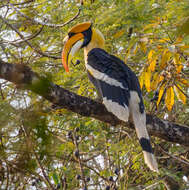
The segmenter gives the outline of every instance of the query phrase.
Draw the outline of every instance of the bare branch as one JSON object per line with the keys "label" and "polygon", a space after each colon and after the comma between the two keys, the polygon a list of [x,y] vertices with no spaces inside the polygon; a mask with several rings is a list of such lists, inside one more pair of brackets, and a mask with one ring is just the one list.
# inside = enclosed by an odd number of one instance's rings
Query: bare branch
{"label": "bare branch", "polygon": [[74,20],[80,15],[81,10],[79,7],[77,14],[72,18],[66,22],[62,24],[58,24],[46,23],[46,19],[42,19],[44,20],[44,22],[39,21],[32,19],[18,10],[17,8],[12,5],[14,4],[9,3],[9,4],[12,8],[13,9],[20,15],[27,19],[31,21],[32,23],[37,24],[44,26],[52,27],[54,28],[63,27],[68,24],[72,22]]}
{"label": "bare branch", "polygon": [[60,56],[56,56],[50,55],[41,51],[41,50],[33,46],[29,41],[29,40],[26,39],[18,30],[18,29],[13,26],[14,25],[9,24],[7,20],[5,19],[0,15],[0,19],[8,26],[19,35],[20,38],[29,46],[36,52],[41,55],[45,57],[47,57],[55,59],[61,59],[61,58]]}
{"label": "bare branch", "polygon": [[42,31],[44,27],[45,26],[42,26],[39,31],[34,34],[31,35],[27,37],[24,37],[24,40],[20,40],[19,38],[19,40],[9,41],[6,40],[0,41],[0,44],[4,43],[11,44],[17,47],[20,47],[21,43],[23,43],[29,40],[33,39],[39,35]]}
{"label": "bare branch", "polygon": [[170,157],[186,165],[187,165],[188,169],[189,167],[189,162],[186,161],[176,156],[171,154],[166,151],[159,145],[160,149],[166,154]]}
{"label": "bare branch", "polygon": [[189,97],[175,82],[174,85],[176,86],[188,99]]}
{"label": "bare branch", "polygon": [[[41,170],[44,178],[44,180],[49,188],[53,190],[54,190],[53,186],[50,181],[50,180],[47,175],[43,166],[36,152],[34,151],[33,146],[29,146],[31,147],[31,150],[35,157],[36,159],[36,163],[37,161],[38,166]],[[24,122],[23,124],[23,128],[26,138],[27,136],[26,141],[27,144],[28,142],[28,145],[32,144],[32,141],[29,134],[28,133],[25,126],[24,127]]]}
{"label": "bare branch", "polygon": [[[14,6],[25,5],[25,4],[29,4],[35,1],[36,0],[29,0],[29,1],[18,3],[13,3]],[[8,1],[6,1],[7,4],[2,4],[0,7],[0,8],[7,7],[8,6]]]}
{"label": "bare branch", "polygon": [[[75,132],[71,133],[73,134],[73,143],[75,144],[76,150],[75,154],[76,158],[76,159],[78,162],[80,168],[82,183],[83,183],[83,187],[87,188],[85,187],[87,187],[87,183],[86,182],[83,168],[82,163],[82,161],[80,157],[79,147],[76,136]],[[77,156],[76,154],[77,152]]]}

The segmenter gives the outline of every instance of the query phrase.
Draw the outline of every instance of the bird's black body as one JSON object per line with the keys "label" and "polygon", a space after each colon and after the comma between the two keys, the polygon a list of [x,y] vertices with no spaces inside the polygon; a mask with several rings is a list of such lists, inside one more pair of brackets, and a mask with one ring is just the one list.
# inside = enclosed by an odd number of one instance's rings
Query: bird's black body
{"label": "bird's black body", "polygon": [[[106,96],[108,98],[106,99],[111,99],[121,105],[126,104],[127,108],[129,105],[130,91],[136,91],[140,99],[139,106],[141,114],[142,113],[144,113],[144,107],[141,90],[139,84],[138,79],[135,74],[123,61],[116,57],[107,53],[105,50],[98,48],[94,48],[88,53],[88,57],[87,64],[94,68],[96,70],[107,75],[111,78],[116,80],[122,84],[123,88],[106,83],[106,81],[98,80],[88,72],[89,76],[89,78],[94,85],[97,89],[102,97]],[[113,97],[112,92],[114,92],[114,96]]]}
{"label": "bird's black body", "polygon": [[[142,95],[138,79],[135,74],[123,61],[116,57],[107,53],[105,50],[98,48],[93,48],[88,54],[87,64],[95,70],[98,71],[95,75],[89,68],[88,73],[88,75],[91,82],[93,83],[101,97],[101,99],[105,98],[120,105],[121,107],[128,108],[129,111],[129,104],[131,96],[131,92],[136,92],[139,98],[138,106],[139,108],[140,114],[144,114],[145,111],[143,102]],[[139,141],[144,151],[146,151],[150,153],[152,153],[152,149],[149,138],[141,137]],[[102,73],[108,76],[110,80],[106,81],[107,78],[102,75],[101,80],[99,76],[97,78],[97,74],[98,73]],[[119,82],[115,86],[114,82],[115,81]],[[118,112],[117,115],[114,113],[117,117],[119,114]],[[121,86],[117,85],[120,83]],[[112,78],[114,81],[111,81]]]}

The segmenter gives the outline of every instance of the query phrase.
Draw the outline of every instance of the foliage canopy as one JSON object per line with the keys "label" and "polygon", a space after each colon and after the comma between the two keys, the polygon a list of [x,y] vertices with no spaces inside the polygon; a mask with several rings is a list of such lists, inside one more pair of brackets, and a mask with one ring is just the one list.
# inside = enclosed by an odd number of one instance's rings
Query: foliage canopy
{"label": "foliage canopy", "polygon": [[[64,38],[71,27],[78,23],[91,20],[94,26],[101,30],[106,39],[106,50],[124,60],[138,75],[143,93],[147,112],[178,123],[189,125],[188,91],[189,83],[188,79],[189,73],[189,5],[188,0],[89,0],[82,1],[68,0],[1,0],[0,5],[0,59],[7,62],[27,65],[43,77],[48,78],[47,83],[51,81],[81,95],[93,98],[97,97],[95,89],[88,81],[83,62],[83,55],[82,50],[75,58],[81,60],[81,64],[76,66],[70,65],[70,74],[65,73],[60,58]],[[21,86],[16,87],[8,81],[0,80],[0,189],[81,189],[86,186],[90,189],[157,189],[164,190],[171,183],[177,189],[186,189],[189,184],[189,149],[185,147],[155,138],[152,139],[160,170],[160,174],[152,173],[144,164],[141,150],[134,132],[127,129],[122,126],[114,127],[96,120],[71,113],[63,109],[54,110],[49,103],[32,92],[20,90]],[[43,91],[45,87],[38,84],[33,92]]]}

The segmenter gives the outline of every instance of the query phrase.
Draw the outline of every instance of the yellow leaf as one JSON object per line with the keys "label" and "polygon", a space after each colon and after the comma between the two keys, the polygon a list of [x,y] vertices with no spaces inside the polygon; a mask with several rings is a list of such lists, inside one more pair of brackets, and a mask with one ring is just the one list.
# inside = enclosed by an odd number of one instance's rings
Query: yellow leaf
{"label": "yellow leaf", "polygon": [[179,65],[178,65],[176,69],[178,74],[179,73],[180,73],[183,67],[183,65],[181,64]]}
{"label": "yellow leaf", "polygon": [[155,50],[151,49],[148,54],[148,61],[150,62],[152,59],[154,52],[154,51]]}
{"label": "yellow leaf", "polygon": [[165,84],[166,83],[162,84],[159,90],[158,101],[157,102],[157,106],[158,106],[160,102],[164,92],[165,88]]}
{"label": "yellow leaf", "polygon": [[113,35],[114,38],[118,38],[122,36],[125,32],[125,30],[121,30],[119,31]]}
{"label": "yellow leaf", "polygon": [[151,88],[152,90],[156,90],[157,86],[159,82],[159,77],[160,79],[159,74],[158,72],[157,72],[153,74],[153,79],[151,83]]}
{"label": "yellow leaf", "polygon": [[174,96],[173,87],[169,87],[166,92],[165,101],[167,109],[170,111],[172,110],[172,107],[174,103]]}
{"label": "yellow leaf", "polygon": [[178,44],[182,42],[183,38],[179,36],[176,40],[177,41],[173,44]]}
{"label": "yellow leaf", "polygon": [[[183,104],[185,104],[186,103],[186,96],[181,91],[180,89],[183,89],[179,86],[179,84],[177,84],[177,86],[174,86],[174,90],[179,100],[182,101]],[[177,86],[178,86],[178,87]],[[179,87],[179,88],[178,87]]]}
{"label": "yellow leaf", "polygon": [[189,45],[184,45],[179,47],[182,49],[189,49]]}
{"label": "yellow leaf", "polygon": [[163,48],[164,47],[160,45],[156,45],[157,49],[162,50]]}
{"label": "yellow leaf", "polygon": [[173,59],[175,64],[178,64],[179,60],[179,54],[174,54],[174,58]]}
{"label": "yellow leaf", "polygon": [[152,49],[151,49],[148,54],[149,70],[150,69],[152,71],[156,70],[155,69],[156,63],[157,55],[155,55],[155,51]]}
{"label": "yellow leaf", "polygon": [[159,79],[159,81],[160,83],[163,79],[164,81],[164,76],[162,74]]}
{"label": "yellow leaf", "polygon": [[183,64],[182,66],[181,62],[179,58],[179,54],[175,54],[173,60],[176,67],[177,73],[180,73],[183,67]]}
{"label": "yellow leaf", "polygon": [[146,47],[145,43],[140,41],[139,45],[140,45],[141,50],[145,53],[146,53]]}
{"label": "yellow leaf", "polygon": [[144,72],[142,72],[139,77],[140,88],[142,89],[144,82]]}
{"label": "yellow leaf", "polygon": [[127,63],[127,60],[130,54],[130,49],[128,49],[126,53],[125,57],[124,61],[125,59],[125,63]]}
{"label": "yellow leaf", "polygon": [[138,44],[136,43],[133,50],[133,54],[136,54],[138,49]]}
{"label": "yellow leaf", "polygon": [[155,69],[156,64],[157,56],[155,57],[154,58],[150,63],[149,69],[153,72]]}
{"label": "yellow leaf", "polygon": [[184,54],[189,56],[189,49],[187,49],[183,51]]}
{"label": "yellow leaf", "polygon": [[144,83],[146,88],[149,93],[151,89],[151,87],[150,89],[151,77],[151,70],[149,69],[148,68],[144,75],[145,79],[144,77]]}
{"label": "yellow leaf", "polygon": [[179,47],[181,50],[181,52],[182,50],[185,55],[189,55],[189,45],[184,45]]}
{"label": "yellow leaf", "polygon": [[169,60],[171,56],[171,53],[167,50],[169,49],[165,49],[162,56],[160,64],[160,68],[163,69],[166,67],[167,63]]}
{"label": "yellow leaf", "polygon": [[158,41],[161,43],[165,43],[166,41],[166,43],[170,41],[169,38],[163,38]]}
{"label": "yellow leaf", "polygon": [[157,27],[157,25],[160,23],[151,23],[153,24],[149,24],[144,27],[144,30],[151,29]]}
{"label": "yellow leaf", "polygon": [[189,87],[189,81],[188,81],[185,79],[182,78],[178,80],[180,81],[180,82],[188,87]]}

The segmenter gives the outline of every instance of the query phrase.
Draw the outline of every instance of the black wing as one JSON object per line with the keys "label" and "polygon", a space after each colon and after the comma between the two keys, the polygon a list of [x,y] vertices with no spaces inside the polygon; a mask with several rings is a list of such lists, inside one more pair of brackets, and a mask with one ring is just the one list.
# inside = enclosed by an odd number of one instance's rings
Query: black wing
{"label": "black wing", "polygon": [[[134,72],[122,61],[118,58],[114,56],[109,54],[105,51],[103,49],[97,48],[93,48],[88,54],[88,62],[87,64],[98,72],[103,73],[111,79],[113,79],[111,84],[105,77],[105,80],[98,80],[96,76],[91,71],[91,74],[93,78],[93,83],[96,87],[99,92],[103,97],[107,97],[108,99],[112,99],[112,101],[116,102],[123,106],[125,105],[128,107],[130,95],[130,91],[136,91],[140,99],[139,108],[140,106],[140,112],[143,113],[144,111],[144,107],[142,99],[142,96],[139,83],[137,78]],[[112,84],[116,81],[121,84],[121,86],[115,85]],[[95,78],[97,82],[94,82]]]}

